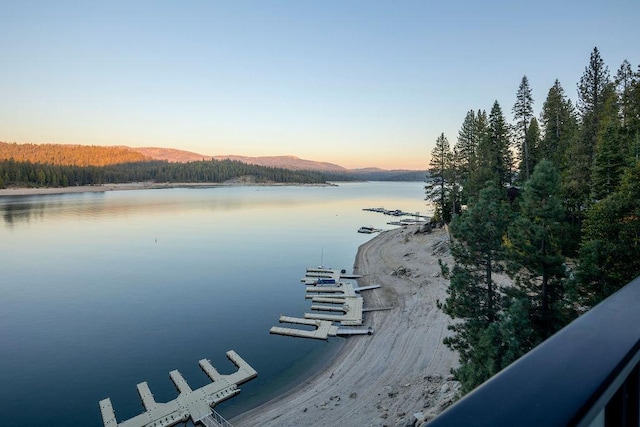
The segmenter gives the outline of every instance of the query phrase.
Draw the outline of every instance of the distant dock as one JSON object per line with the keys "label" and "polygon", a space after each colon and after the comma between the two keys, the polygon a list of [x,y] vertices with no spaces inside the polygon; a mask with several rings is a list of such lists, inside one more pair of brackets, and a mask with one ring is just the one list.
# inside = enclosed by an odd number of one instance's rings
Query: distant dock
{"label": "distant dock", "polygon": [[238,369],[235,373],[228,375],[220,375],[207,358],[199,361],[201,368],[213,382],[193,391],[178,370],[170,371],[170,378],[180,393],[177,398],[169,402],[163,403],[156,402],[146,382],[138,383],[137,388],[143,404],[145,412],[118,424],[111,401],[108,397],[99,402],[104,427],[167,427],[186,422],[190,419],[194,424],[198,423],[207,426],[231,426],[228,422],[213,409],[215,405],[238,394],[240,390],[237,386],[256,377],[258,373],[233,350],[225,353]]}
{"label": "distant dock", "polygon": [[422,215],[418,212],[412,213],[403,211],[398,209],[392,210],[388,210],[384,208],[381,207],[377,208],[364,208],[361,210],[370,212],[381,213],[387,215],[399,217],[402,216],[411,216],[417,218],[429,219],[430,217]]}

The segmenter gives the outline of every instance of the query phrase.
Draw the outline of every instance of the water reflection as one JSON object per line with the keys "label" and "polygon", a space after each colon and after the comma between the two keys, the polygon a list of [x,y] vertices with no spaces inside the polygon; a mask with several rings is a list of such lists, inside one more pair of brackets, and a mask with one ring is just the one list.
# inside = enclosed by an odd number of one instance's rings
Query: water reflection
{"label": "water reflection", "polygon": [[[225,212],[242,210],[248,207],[259,211],[269,207],[276,207],[282,209],[323,202],[312,198],[300,198],[290,194],[274,193],[262,188],[248,188],[242,189],[211,188],[207,189],[173,189],[129,191],[120,192],[29,196],[0,198],[0,211],[6,226],[12,227],[35,220],[42,221],[45,215],[47,220],[54,221],[59,218],[68,219],[71,215],[79,218],[104,217],[112,217],[155,214],[160,213],[169,215],[179,212],[198,210],[214,212],[219,211]],[[144,197],[140,197],[140,191],[145,191]]]}

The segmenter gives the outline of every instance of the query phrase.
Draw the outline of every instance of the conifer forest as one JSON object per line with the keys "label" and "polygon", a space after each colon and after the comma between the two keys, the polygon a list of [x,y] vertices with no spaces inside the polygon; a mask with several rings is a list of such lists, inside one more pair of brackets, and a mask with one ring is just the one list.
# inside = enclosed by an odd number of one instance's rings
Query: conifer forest
{"label": "conifer forest", "polygon": [[626,59],[615,71],[610,71],[598,49],[594,48],[577,84],[577,98],[572,100],[557,79],[535,113],[531,88],[525,74],[517,87],[513,105],[502,107],[496,100],[489,110],[469,110],[460,127],[455,144],[451,145],[444,134],[437,138],[430,165],[431,180],[426,184],[426,197],[436,208],[436,221],[450,225],[453,266],[442,265],[443,272],[450,281],[446,300],[439,302],[440,306],[454,321],[445,343],[459,354],[460,366],[453,372],[467,393],[640,274],[640,66],[636,71]]}

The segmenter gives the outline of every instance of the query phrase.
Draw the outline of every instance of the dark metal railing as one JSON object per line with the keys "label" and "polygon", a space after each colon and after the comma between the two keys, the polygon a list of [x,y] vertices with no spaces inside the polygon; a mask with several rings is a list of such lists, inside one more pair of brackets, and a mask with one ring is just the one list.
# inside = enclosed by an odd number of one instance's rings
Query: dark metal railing
{"label": "dark metal railing", "polygon": [[640,276],[623,288],[574,321],[469,394],[429,423],[428,427],[461,426],[541,426],[638,427],[640,423]]}

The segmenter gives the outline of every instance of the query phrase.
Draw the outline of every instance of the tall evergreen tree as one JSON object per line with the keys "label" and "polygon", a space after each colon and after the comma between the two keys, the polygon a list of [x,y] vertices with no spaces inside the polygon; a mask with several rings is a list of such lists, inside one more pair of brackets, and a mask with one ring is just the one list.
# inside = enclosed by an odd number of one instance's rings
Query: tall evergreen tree
{"label": "tall evergreen tree", "polygon": [[528,155],[530,167],[530,171],[533,171],[533,169],[540,159],[539,157],[539,153],[541,138],[541,134],[539,124],[536,118],[534,116],[530,121],[525,138],[528,149]]}
{"label": "tall evergreen tree", "polygon": [[449,197],[450,211],[450,220],[452,220],[455,216],[461,212],[462,201],[463,175],[463,163],[462,156],[456,146],[451,152],[449,160],[449,166],[445,174],[447,183]]}
{"label": "tall evergreen tree", "polygon": [[520,214],[509,228],[509,258],[511,262],[511,275],[515,282],[514,291],[518,291],[521,298],[527,296],[530,301],[530,314],[532,323],[538,335],[533,341],[537,343],[545,339],[566,323],[568,309],[563,303],[565,268],[564,270],[564,257],[561,252],[561,240],[563,236],[562,222],[565,216],[560,198],[560,180],[556,169],[550,161],[542,160],[535,168],[531,178],[525,185],[520,204]]}
{"label": "tall evergreen tree", "polygon": [[566,168],[567,163],[565,155],[568,147],[577,134],[578,122],[576,113],[572,103],[566,96],[560,83],[557,79],[549,90],[541,112],[542,138],[537,150],[537,156],[539,160],[544,159],[550,160],[558,169],[561,175]]}
{"label": "tall evergreen tree", "polygon": [[459,154],[461,179],[463,182],[467,181],[469,176],[476,166],[476,153],[478,142],[478,137],[476,120],[476,116],[474,110],[467,111],[467,113],[459,131],[456,145],[456,149]]}
{"label": "tall evergreen tree", "polygon": [[617,88],[617,92],[619,96],[618,100],[620,109],[621,123],[624,128],[627,124],[627,122],[633,114],[633,110],[632,105],[633,101],[632,94],[634,75],[630,63],[625,59],[616,73],[615,82]]}
{"label": "tall evergreen tree", "polygon": [[603,93],[606,87],[610,82],[610,76],[609,71],[596,46],[590,55],[590,61],[578,83],[578,107],[581,115],[583,128],[583,138],[586,144],[592,148],[595,144],[595,137],[599,128],[599,122],[604,106],[604,98]]}
{"label": "tall evergreen tree", "polygon": [[626,151],[625,156],[627,161],[632,163],[640,158],[640,66],[638,73],[633,73],[630,63],[626,60],[624,60],[617,72],[615,80],[619,108],[620,122],[620,128],[618,134],[622,144],[625,145]]}
{"label": "tall evergreen tree", "polygon": [[499,321],[504,305],[503,289],[495,282],[494,273],[503,271],[504,249],[502,243],[508,225],[509,209],[504,200],[503,192],[492,185],[480,191],[478,200],[451,223],[451,230],[453,238],[451,249],[455,264],[450,272],[445,268],[445,272],[450,279],[447,300],[439,306],[456,321],[449,328],[454,332],[453,336],[445,339],[445,343],[451,348],[458,351],[460,356],[460,367],[455,370],[455,374],[462,384],[463,392],[467,392],[490,377],[504,366],[499,349],[495,344],[499,342],[498,328],[494,324]]}
{"label": "tall evergreen tree", "polygon": [[592,198],[596,201],[603,199],[617,189],[625,166],[628,153],[628,145],[620,122],[618,100],[613,84],[609,84],[604,92],[605,104],[600,122],[600,128],[597,136],[592,168],[591,183]]}
{"label": "tall evergreen tree", "polygon": [[630,144],[630,156],[633,161],[637,161],[640,160],[640,64],[638,70],[633,76],[629,93],[628,110],[628,114],[625,118],[625,131],[627,132]]}
{"label": "tall evergreen tree", "polygon": [[496,187],[502,189],[511,181],[513,161],[510,149],[510,143],[509,130],[507,125],[499,103],[495,101],[488,118],[488,125],[485,133],[478,145],[478,161],[477,168],[471,178],[470,186],[471,190],[471,195],[477,195],[479,190],[489,181],[493,182]]}
{"label": "tall evergreen tree", "polygon": [[434,203],[435,207],[435,212],[434,216],[438,221],[450,222],[450,213],[447,202],[447,185],[446,181],[451,157],[451,151],[448,140],[443,133],[436,139],[436,144],[431,153],[430,169],[431,181],[425,186],[426,194],[426,199]]}
{"label": "tall evergreen tree", "polygon": [[581,209],[586,209],[589,204],[591,169],[598,131],[600,130],[600,122],[604,109],[605,96],[604,92],[610,83],[609,71],[600,55],[596,46],[591,53],[589,65],[585,69],[584,73],[578,84],[578,106],[580,114],[582,131],[579,139],[574,140],[575,144],[570,148],[571,161],[569,169],[570,186],[574,203]]}
{"label": "tall evergreen tree", "polygon": [[623,177],[619,189],[596,204],[589,210],[585,223],[576,284],[583,305],[589,307],[596,304],[640,274],[640,161],[633,167],[628,169]]}
{"label": "tall evergreen tree", "polygon": [[515,125],[515,141],[517,145],[518,159],[520,162],[519,170],[521,179],[523,182],[529,179],[530,173],[533,167],[530,157],[530,151],[532,147],[528,144],[527,137],[529,125],[533,117],[533,99],[527,76],[523,76],[516,95],[516,101],[512,110],[514,115]]}
{"label": "tall evergreen tree", "polygon": [[604,109],[604,92],[610,83],[609,72],[596,47],[591,54],[590,61],[578,85],[578,107],[580,114],[581,129],[578,137],[574,138],[567,150],[567,157],[569,161],[563,175],[563,194],[568,215],[575,229],[580,229],[583,220],[587,210],[591,204],[591,183],[593,159],[600,123]]}
{"label": "tall evergreen tree", "polygon": [[475,127],[476,131],[476,136],[478,144],[485,138],[488,132],[489,123],[488,116],[485,110],[478,110],[476,114]]}

